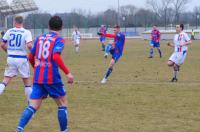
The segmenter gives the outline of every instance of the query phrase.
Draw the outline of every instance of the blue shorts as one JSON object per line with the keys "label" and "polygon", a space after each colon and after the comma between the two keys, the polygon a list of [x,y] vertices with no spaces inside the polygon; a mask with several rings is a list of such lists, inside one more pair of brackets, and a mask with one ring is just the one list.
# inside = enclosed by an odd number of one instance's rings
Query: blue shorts
{"label": "blue shorts", "polygon": [[65,90],[64,85],[63,83],[49,84],[38,84],[34,83],[32,87],[32,92],[30,96],[30,99],[36,99],[47,98],[48,96],[48,95],[53,98],[58,98],[66,95],[66,91]]}
{"label": "blue shorts", "polygon": [[100,39],[101,42],[105,42],[106,38],[107,37],[101,36]]}
{"label": "blue shorts", "polygon": [[111,49],[112,59],[116,60],[115,61],[115,63],[120,59],[121,55],[119,54],[113,53],[113,51]]}
{"label": "blue shorts", "polygon": [[160,48],[160,42],[150,41],[150,46],[158,48],[159,46]]}

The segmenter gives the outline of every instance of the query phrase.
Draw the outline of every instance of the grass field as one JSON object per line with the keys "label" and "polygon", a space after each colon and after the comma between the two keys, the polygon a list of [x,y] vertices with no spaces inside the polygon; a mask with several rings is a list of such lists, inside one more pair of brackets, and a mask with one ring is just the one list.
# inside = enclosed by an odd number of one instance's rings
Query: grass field
{"label": "grass field", "polygon": [[[65,61],[68,65],[75,77],[75,83],[67,87],[69,104],[69,126],[70,132],[200,132],[200,126],[200,59],[199,55],[200,47],[200,41],[194,41],[192,46],[189,49],[189,53],[186,62],[181,68],[178,83],[170,83],[169,81],[172,77],[172,71],[167,67],[166,62],[173,50],[165,45],[165,40],[161,44],[164,55],[160,60],[157,51],[154,59],[148,59],[148,42],[140,40],[127,40],[123,56],[115,66],[113,73],[109,79],[108,83],[104,85],[99,84],[107,68],[110,59],[104,59],[98,40],[86,40],[82,42],[80,55],[75,54],[72,45],[66,45],[63,55]],[[16,126],[23,110],[26,106],[22,82],[16,77],[8,86],[6,92],[0,96],[0,132],[11,132]],[[26,132],[58,132],[59,130],[57,119],[57,107],[51,99],[46,99],[41,108],[31,122],[25,129]],[[0,74],[2,80],[6,59],[6,55],[1,49],[0,68]],[[63,76],[63,80],[66,84],[67,79]]]}

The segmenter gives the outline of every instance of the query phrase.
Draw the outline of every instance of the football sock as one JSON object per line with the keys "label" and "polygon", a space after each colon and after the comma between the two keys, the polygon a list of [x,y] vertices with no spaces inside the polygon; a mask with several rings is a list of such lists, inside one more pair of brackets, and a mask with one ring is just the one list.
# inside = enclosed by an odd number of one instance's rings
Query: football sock
{"label": "football sock", "polygon": [[63,132],[67,132],[68,118],[68,114],[67,107],[63,107],[65,106],[61,107],[58,107],[58,116],[57,114],[60,127],[60,131]]}
{"label": "football sock", "polygon": [[76,47],[75,50],[77,54],[79,51],[79,47]]}
{"label": "football sock", "polygon": [[178,76],[178,71],[176,71],[174,70],[173,74],[173,78],[176,78],[177,80]]}
{"label": "football sock", "polygon": [[5,83],[1,82],[0,85],[0,95],[4,92],[6,85]]}
{"label": "football sock", "polygon": [[102,50],[105,50],[105,46],[102,42]]}
{"label": "football sock", "polygon": [[31,119],[35,113],[36,111],[36,109],[31,106],[28,106],[24,111],[21,116],[20,121],[18,125],[18,132],[23,132],[24,127],[26,126]]}
{"label": "football sock", "polygon": [[154,52],[152,47],[150,50],[150,55],[148,56],[153,57]]}
{"label": "football sock", "polygon": [[112,68],[108,68],[107,72],[105,76],[106,79],[109,77],[113,70]]}
{"label": "football sock", "polygon": [[25,86],[25,93],[27,100],[28,101],[29,101],[31,93],[32,93],[32,87],[30,86]]}
{"label": "football sock", "polygon": [[113,45],[109,44],[105,47],[105,54],[110,54],[110,53],[112,46]]}
{"label": "football sock", "polygon": [[160,57],[162,57],[162,53],[160,49],[158,49],[158,50]]}

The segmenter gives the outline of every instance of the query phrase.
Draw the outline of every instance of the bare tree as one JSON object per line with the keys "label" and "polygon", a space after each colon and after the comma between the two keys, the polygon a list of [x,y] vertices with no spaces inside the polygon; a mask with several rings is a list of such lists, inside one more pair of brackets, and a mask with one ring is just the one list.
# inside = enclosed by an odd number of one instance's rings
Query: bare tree
{"label": "bare tree", "polygon": [[155,15],[155,20],[158,16],[158,18],[165,21],[160,23],[164,23],[165,27],[166,30],[167,21],[167,17],[169,12],[168,13],[168,9],[172,6],[172,1],[174,0],[146,0],[147,5],[148,5],[153,12],[154,12],[156,16]]}
{"label": "bare tree", "polygon": [[172,5],[173,3],[173,7],[175,14],[175,23],[178,23],[180,18],[180,14],[184,12],[184,9],[186,9],[186,5],[190,2],[192,1],[186,0],[173,0]]}

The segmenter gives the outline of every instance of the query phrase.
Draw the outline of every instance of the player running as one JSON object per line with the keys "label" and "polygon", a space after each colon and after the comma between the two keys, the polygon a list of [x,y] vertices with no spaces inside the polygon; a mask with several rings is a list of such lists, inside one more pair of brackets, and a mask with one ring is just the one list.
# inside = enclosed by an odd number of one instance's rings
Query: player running
{"label": "player running", "polygon": [[7,66],[4,73],[4,78],[2,82],[0,84],[0,93],[1,95],[4,91],[6,87],[13,77],[20,75],[23,81],[25,88],[25,94],[28,100],[30,95],[32,91],[31,85],[30,74],[30,69],[29,64],[27,58],[27,46],[29,50],[30,49],[32,48],[32,37],[31,32],[23,28],[23,18],[22,16],[19,16],[15,17],[15,27],[11,29],[8,30],[4,35],[2,39],[1,48],[6,52],[7,52],[8,57],[7,58]]}
{"label": "player running", "polygon": [[63,22],[60,17],[56,16],[53,16],[49,21],[49,26],[50,32],[46,34],[39,36],[36,40],[29,56],[29,60],[31,64],[34,68],[33,89],[32,93],[30,97],[30,104],[24,111],[21,116],[16,132],[23,132],[24,128],[28,123],[39,108],[41,105],[43,98],[46,98],[48,95],[54,99],[58,107],[58,112],[57,114],[61,132],[66,132],[68,131],[67,124],[67,116],[68,114],[65,87],[64,89],[64,84],[62,82],[61,77],[59,73],[59,68],[63,70],[68,79],[68,83],[73,83],[73,77],[68,68],[64,63],[60,55],[64,47],[64,39],[60,37],[58,33],[62,29],[63,23]]}
{"label": "player running", "polygon": [[78,53],[79,53],[79,49],[80,43],[81,35],[77,28],[76,27],[72,34],[72,41],[75,47],[75,52]]}
{"label": "player running", "polygon": [[155,26],[154,24],[153,29],[151,33],[150,49],[150,51],[149,58],[153,58],[154,54],[154,48],[157,48],[158,51],[161,59],[162,56],[162,53],[160,47],[160,35],[161,37],[159,29],[158,29],[156,24]]}
{"label": "player running", "polygon": [[[105,45],[106,37],[104,36],[100,36],[100,41],[102,45],[102,51],[105,51]],[[101,25],[100,30],[99,28],[99,33],[106,34],[107,30],[105,25]]]}
{"label": "player running", "polygon": [[180,69],[180,67],[184,62],[186,58],[187,54],[188,47],[186,47],[192,43],[192,42],[189,37],[183,30],[184,30],[184,25],[182,24],[178,24],[180,25],[176,25],[176,30],[177,34],[174,37],[174,42],[172,43],[168,42],[167,45],[173,47],[174,47],[174,51],[170,58],[169,59],[167,65],[168,63],[168,66],[173,68],[173,77],[171,81],[172,82],[177,82],[178,80],[178,76],[177,78],[178,72]]}
{"label": "player running", "polygon": [[112,55],[112,59],[111,59],[109,67],[104,77],[101,82],[103,84],[107,82],[107,79],[110,75],[112,73],[114,64],[117,63],[117,62],[122,55],[124,47],[125,41],[125,36],[124,34],[120,32],[120,26],[116,25],[115,27],[114,25],[114,34],[108,34],[98,33],[98,35],[105,36],[105,37],[114,38],[114,42],[110,51],[110,52]]}

